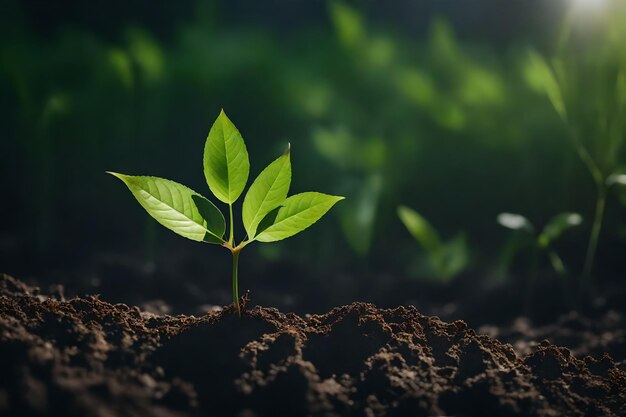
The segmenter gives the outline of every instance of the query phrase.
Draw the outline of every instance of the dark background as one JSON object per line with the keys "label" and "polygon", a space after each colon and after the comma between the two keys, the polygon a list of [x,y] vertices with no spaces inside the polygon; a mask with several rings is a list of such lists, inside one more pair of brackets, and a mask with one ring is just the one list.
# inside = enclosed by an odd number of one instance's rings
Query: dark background
{"label": "dark background", "polygon": [[[175,179],[210,197],[202,172],[202,151],[208,130],[222,107],[243,134],[251,158],[251,180],[291,142],[293,167],[292,193],[313,190],[348,196],[327,217],[304,233],[278,244],[254,244],[241,255],[241,287],[253,289],[253,302],[299,311],[318,311],[363,298],[383,305],[474,302],[472,288],[494,288],[513,294],[538,276],[547,289],[532,297],[572,306],[570,295],[578,291],[597,196],[592,179],[572,145],[572,135],[579,134],[607,175],[622,170],[623,151],[607,150],[601,128],[616,107],[623,106],[610,75],[624,70],[625,18],[620,1],[485,1],[212,1],[59,2],[3,0],[0,15],[0,270],[39,284],[64,283],[68,292],[99,292],[109,299],[131,303],[160,299],[182,311],[194,311],[195,305],[229,303],[230,255],[221,248],[187,241],[164,229],[146,215],[120,183],[103,172],[107,170]],[[522,213],[539,229],[559,212],[579,212],[585,220],[553,244],[569,271],[564,277],[556,274],[545,256],[532,265],[530,249],[520,249],[510,261],[506,254],[516,237],[495,221],[500,212]],[[587,291],[624,282],[626,239],[623,189],[611,187],[597,257]],[[407,205],[426,217],[445,242],[464,232],[467,261],[451,280],[433,271],[428,254],[410,235],[395,213],[398,205]],[[534,83],[528,61],[532,50],[556,63],[578,93],[566,96],[567,106],[579,115],[573,123],[563,123],[545,93]],[[562,46],[563,27],[573,27],[570,41]],[[508,307],[521,313],[522,302]]]}

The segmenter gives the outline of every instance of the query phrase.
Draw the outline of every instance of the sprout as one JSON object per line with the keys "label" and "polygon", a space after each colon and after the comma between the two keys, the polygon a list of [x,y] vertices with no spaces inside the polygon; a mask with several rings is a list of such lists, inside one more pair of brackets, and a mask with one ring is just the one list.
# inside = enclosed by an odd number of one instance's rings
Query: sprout
{"label": "sprout", "polygon": [[225,239],[226,225],[224,215],[210,200],[181,184],[163,178],[143,176],[133,176],[108,172],[124,182],[140,204],[157,222],[176,233],[191,240],[222,245],[229,250],[233,256],[232,277],[233,303],[237,313],[241,315],[238,292],[238,262],[240,250],[252,242],[274,242],[293,236],[315,223],[339,201],[345,198],[316,192],[305,192],[287,197],[291,181],[290,145],[285,152],[262,171],[249,188],[244,198],[242,209],[242,221],[247,234],[245,239],[236,245],[234,233],[233,203],[242,195],[248,180],[250,167],[247,150],[241,134],[222,110],[209,132],[204,149],[204,174],[210,190],[217,199],[228,205],[229,223],[229,236]]}
{"label": "sprout", "polygon": [[[533,252],[544,252],[549,258],[553,268],[559,275],[564,275],[566,271],[564,264],[560,257],[552,247],[552,243],[556,240],[566,231],[581,224],[583,220],[582,216],[578,213],[566,212],[554,216],[544,227],[541,233],[537,234],[533,225],[527,218],[519,214],[507,213],[500,213],[497,218],[498,223],[504,227],[517,231],[521,231],[531,238]],[[520,249],[520,245],[515,248]],[[510,259],[513,254],[509,254]]]}

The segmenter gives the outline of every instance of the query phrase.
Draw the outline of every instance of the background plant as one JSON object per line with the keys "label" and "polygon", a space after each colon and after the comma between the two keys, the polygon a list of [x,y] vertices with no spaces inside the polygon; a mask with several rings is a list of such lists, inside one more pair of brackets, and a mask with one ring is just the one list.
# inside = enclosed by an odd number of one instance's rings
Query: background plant
{"label": "background plant", "polygon": [[[522,252],[526,251],[530,254],[528,263],[529,267],[527,280],[525,285],[526,289],[524,299],[524,305],[527,313],[530,309],[533,291],[536,285],[542,258],[547,258],[554,272],[563,279],[567,276],[568,270],[554,247],[555,242],[567,231],[582,224],[582,217],[577,213],[565,212],[552,217],[540,231],[525,217],[519,214],[503,212],[497,216],[497,222],[502,226],[514,232],[503,249],[501,259],[501,268],[506,270],[510,268],[515,258]],[[564,285],[567,294],[572,286]]]}
{"label": "background plant", "polygon": [[625,10],[624,4],[610,2],[614,7],[613,13],[595,13],[574,8],[567,14],[554,54],[547,60],[535,51],[530,52],[525,72],[530,85],[545,93],[566,127],[570,142],[593,180],[596,194],[593,221],[589,237],[582,277],[588,278],[592,271],[606,209],[607,197],[610,186],[619,183],[619,170],[624,158],[624,142],[626,122],[626,53],[621,45],[626,37],[626,29],[622,23]]}
{"label": "background plant", "polygon": [[448,241],[443,241],[432,225],[417,212],[405,206],[398,206],[398,216],[409,232],[427,253],[430,266],[429,274],[433,274],[437,281],[445,283],[452,279],[458,274],[462,272],[468,267],[470,258],[466,237],[464,233],[460,233]]}
{"label": "background plant", "polygon": [[215,197],[228,205],[229,235],[225,240],[226,223],[223,214],[211,201],[187,187],[173,181],[157,177],[133,176],[109,172],[124,182],[143,208],[162,225],[178,234],[191,240],[221,245],[228,249],[233,256],[232,277],[233,304],[238,315],[240,311],[238,289],[238,263],[240,251],[251,242],[274,242],[293,236],[315,223],[335,204],[344,198],[315,192],[298,193],[287,198],[291,182],[290,148],[262,171],[249,188],[244,199],[242,209],[242,219],[247,235],[240,243],[235,244],[233,206],[244,190],[248,179],[250,167],[247,149],[240,133],[222,110],[211,128],[204,149],[204,173],[208,186]]}
{"label": "background plant", "polygon": [[582,217],[577,213],[561,213],[553,217],[544,227],[541,231],[537,231],[534,225],[525,217],[519,214],[509,213],[502,213],[498,215],[497,220],[500,225],[506,228],[517,232],[506,246],[507,250],[505,252],[502,260],[505,267],[510,266],[514,257],[522,250],[530,248],[532,255],[532,259],[530,263],[532,270],[530,275],[535,277],[537,265],[537,256],[541,253],[546,255],[549,260],[552,267],[556,273],[562,276],[566,275],[567,270],[561,258],[553,247],[554,242],[558,240],[565,231],[582,224]]}

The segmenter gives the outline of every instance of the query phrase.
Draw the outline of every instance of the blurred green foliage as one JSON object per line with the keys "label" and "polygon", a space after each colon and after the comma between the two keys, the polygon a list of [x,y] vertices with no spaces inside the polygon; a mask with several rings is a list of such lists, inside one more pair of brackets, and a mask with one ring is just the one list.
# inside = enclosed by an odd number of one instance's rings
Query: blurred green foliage
{"label": "blurred green foliage", "polygon": [[469,266],[469,249],[465,235],[461,233],[448,241],[443,241],[432,225],[418,213],[411,209],[405,206],[398,206],[398,215],[401,220],[409,232],[422,247],[426,252],[429,263],[429,268],[425,274],[422,274],[433,278],[439,282],[448,282]]}
{"label": "blurred green foliage", "polygon": [[583,274],[585,278],[591,274],[604,218],[608,188],[612,185],[619,185],[619,169],[624,157],[624,141],[626,122],[626,50],[623,46],[626,39],[626,27],[623,22],[626,5],[622,2],[609,2],[613,7],[609,10],[587,10],[581,6],[586,3],[576,3],[567,16],[553,56],[548,61],[534,51],[530,52],[524,71],[527,81],[532,88],[545,93],[565,125],[573,148],[578,154],[594,182],[596,190],[594,221],[591,229]]}
{"label": "blurred green foliage", "polygon": [[[514,257],[521,251],[529,248],[534,259],[539,252],[545,253],[556,273],[562,276],[567,275],[567,270],[561,258],[553,247],[554,243],[568,230],[577,226],[581,225],[583,219],[579,214],[566,212],[554,216],[544,227],[539,233],[532,223],[522,215],[511,213],[502,213],[498,215],[497,220],[500,225],[515,232],[505,246],[501,260],[501,267],[505,269],[509,269],[513,262]],[[531,275],[536,275],[536,271],[531,271]],[[533,264],[536,260],[530,263],[533,269]]]}
{"label": "blurred green foliage", "polygon": [[[260,165],[251,167],[256,173],[290,140],[294,145],[295,175],[302,179],[300,192],[315,186],[348,197],[332,219],[323,223],[315,236],[294,239],[300,263],[326,271],[330,266],[347,267],[367,262],[368,271],[408,272],[417,249],[395,214],[399,202],[415,208],[447,237],[462,230],[471,238],[472,268],[479,275],[493,267],[505,244],[493,219],[499,212],[516,210],[545,223],[554,212],[576,211],[591,219],[597,192],[570,141],[581,141],[605,179],[625,166],[622,144],[626,89],[623,7],[617,1],[580,29],[563,9],[564,22],[553,20],[553,37],[534,44],[521,34],[507,43],[459,34],[448,18],[435,16],[415,34],[369,13],[367,4],[330,1],[320,17],[284,27],[263,24],[248,16],[233,20],[240,9],[225,17],[227,2],[196,1],[189,14],[166,31],[142,24],[142,19],[119,20],[107,34],[84,26],[61,23],[51,31],[38,31],[26,6],[9,0],[5,5],[0,46],[0,82],[3,138],[0,142],[3,178],[21,178],[7,183],[1,215],[13,219],[5,233],[36,244],[42,252],[58,250],[132,249],[142,245],[155,257],[162,235],[136,211],[126,224],[110,222],[108,212],[126,197],[101,175],[105,169],[143,172],[179,180],[192,178],[191,188],[201,188],[204,179],[196,175],[201,159],[195,165],[186,158],[206,139],[208,121],[223,107],[237,119],[243,136],[253,138],[247,146]],[[606,249],[602,273],[613,273],[620,263],[610,263],[625,246],[618,228],[624,208],[609,206],[604,220]],[[585,233],[571,233],[559,243],[564,262],[576,270],[586,243]],[[258,255],[261,263],[285,259],[280,245]]]}

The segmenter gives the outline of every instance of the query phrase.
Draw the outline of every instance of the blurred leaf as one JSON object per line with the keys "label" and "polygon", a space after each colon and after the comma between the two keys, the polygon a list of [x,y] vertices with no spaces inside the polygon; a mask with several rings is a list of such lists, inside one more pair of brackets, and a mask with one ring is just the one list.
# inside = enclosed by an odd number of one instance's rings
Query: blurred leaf
{"label": "blurred leaf", "polygon": [[374,38],[369,41],[365,49],[369,65],[376,68],[384,68],[389,66],[393,61],[395,53],[394,43],[390,40],[379,36]]}
{"label": "blurred leaf", "polygon": [[394,80],[397,86],[399,92],[405,95],[416,104],[422,107],[430,107],[436,98],[437,91],[432,77],[426,72],[416,68],[407,67],[396,72]]}
{"label": "blurred leaf", "polygon": [[349,164],[348,157],[351,153],[354,146],[354,141],[348,130],[344,127],[340,127],[333,130],[318,127],[313,131],[312,136],[313,143],[317,151],[322,155],[340,167],[345,167]]}
{"label": "blurred leaf", "polygon": [[435,115],[435,119],[444,127],[454,131],[458,131],[465,127],[467,119],[466,114],[461,106],[452,101],[441,101]]}
{"label": "blurred leaf", "polygon": [[365,37],[362,19],[358,12],[356,10],[342,2],[338,1],[330,1],[330,10],[331,18],[340,41],[345,47],[354,47],[363,41]]}
{"label": "blurred leaf", "polygon": [[581,224],[582,222],[582,217],[577,213],[561,213],[550,220],[544,228],[538,239],[539,245],[545,248],[549,246],[553,241],[562,235],[565,231]]}
{"label": "blurred leaf", "polygon": [[620,203],[624,206],[626,206],[626,174],[622,173],[625,172],[626,168],[622,166],[618,167],[618,171],[608,176],[606,182],[607,187],[610,187],[614,185],[618,185],[620,187],[615,187],[615,193],[616,193]]}
{"label": "blurred leaf", "polygon": [[128,89],[132,89],[134,85],[134,80],[131,61],[127,54],[121,49],[114,48],[109,51],[109,61],[113,69],[117,75],[124,86]]}
{"label": "blurred leaf", "polygon": [[607,178],[606,183],[607,186],[618,185],[626,185],[626,174],[612,174]]}
{"label": "blurred leaf", "polygon": [[327,114],[332,111],[332,102],[334,93],[331,87],[325,82],[309,76],[297,74],[287,74],[293,78],[288,77],[286,81],[289,96],[289,100],[302,109],[309,117],[318,118]]}
{"label": "blurred leaf", "polygon": [[548,256],[550,260],[551,264],[553,268],[558,274],[562,276],[566,275],[567,271],[563,262],[559,255],[555,252],[555,251],[552,250],[548,251]]}
{"label": "blurred leaf", "polygon": [[338,208],[338,213],[343,232],[351,248],[360,256],[365,256],[369,251],[371,245],[379,200],[383,182],[382,177],[378,174],[373,174],[363,180],[357,181],[350,181],[349,184],[345,184],[339,188],[343,194],[347,196],[347,201]]}
{"label": "blurred leaf", "polygon": [[386,147],[384,141],[378,138],[373,138],[357,140],[346,127],[341,126],[333,129],[318,128],[314,129],[312,136],[313,144],[318,152],[339,167],[368,171],[369,172],[382,167],[386,160]]}
{"label": "blurred leaf", "polygon": [[137,28],[134,28],[128,31],[129,43],[129,50],[131,55],[145,77],[147,81],[152,82],[157,81],[162,77],[164,62],[163,53],[158,45],[147,32]]}
{"label": "blurred leaf", "polygon": [[262,242],[272,242],[281,240],[292,236],[306,229],[315,223],[339,201],[344,199],[344,197],[334,196],[316,192],[307,192],[290,196],[278,210],[275,218],[272,224],[257,234],[255,240]]}
{"label": "blurred leaf", "polygon": [[443,283],[447,282],[466,269],[469,263],[469,251],[465,235],[461,233],[454,238],[447,242],[443,243],[437,232],[420,214],[405,206],[398,206],[398,215],[405,226],[422,247],[427,251],[430,265],[435,276],[438,281]]}
{"label": "blurred leaf", "polygon": [[529,85],[537,91],[545,93],[548,97],[554,108],[563,120],[567,120],[566,108],[560,87],[554,73],[548,64],[541,55],[536,52],[531,50],[528,55],[528,59],[524,68],[524,75]]}
{"label": "blurred leaf", "polygon": [[428,251],[431,256],[435,256],[442,251],[443,245],[439,236],[435,229],[417,212],[405,206],[398,206],[398,215],[405,226],[414,238],[421,244],[424,249]]}
{"label": "blurred leaf", "polygon": [[529,233],[534,233],[534,228],[532,224],[528,219],[521,215],[512,213],[508,213],[500,213],[497,218],[497,222],[502,226],[509,229],[516,230],[521,230],[525,231]]}
{"label": "blurred leaf", "polygon": [[290,147],[288,150],[264,169],[254,181],[250,187],[244,199],[242,210],[242,215],[243,223],[249,239],[253,239],[256,233],[257,226],[269,212],[283,204],[287,196],[291,182]]}
{"label": "blurred leaf", "polygon": [[504,99],[504,88],[502,82],[497,73],[488,70],[475,65],[470,65],[466,67],[463,78],[463,82],[460,93],[461,98],[465,104],[472,106],[478,106],[493,105],[501,103]]}
{"label": "blurred leaf", "polygon": [[459,50],[453,28],[449,22],[441,18],[434,18],[430,28],[429,38],[431,50],[437,59],[443,64],[447,64],[458,63],[460,56]]}
{"label": "blurred leaf", "polygon": [[220,211],[206,198],[181,184],[162,178],[143,176],[132,176],[116,173],[108,172],[124,182],[140,204],[155,220],[165,227],[182,236],[195,241],[203,241],[218,244],[223,243],[223,237],[225,230],[225,220]]}
{"label": "blurred leaf", "polygon": [[238,130],[222,110],[210,130],[204,150],[204,171],[207,183],[215,196],[224,203],[231,204],[236,201],[243,191],[248,179],[250,166],[246,147],[242,137]]}

